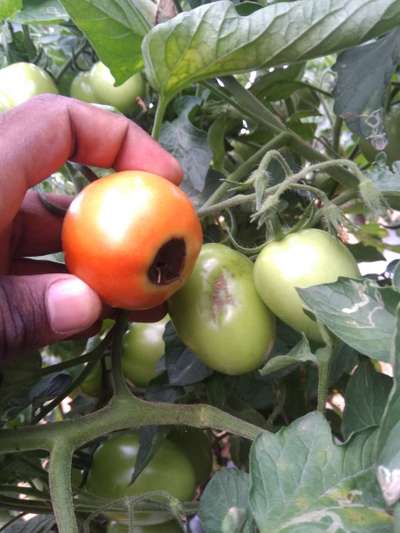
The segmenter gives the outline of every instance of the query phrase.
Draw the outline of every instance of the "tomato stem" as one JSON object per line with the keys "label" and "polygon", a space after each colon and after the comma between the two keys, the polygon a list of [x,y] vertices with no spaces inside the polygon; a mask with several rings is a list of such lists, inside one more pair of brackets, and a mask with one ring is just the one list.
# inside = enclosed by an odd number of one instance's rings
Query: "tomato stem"
{"label": "tomato stem", "polygon": [[55,439],[52,448],[50,455],[49,477],[50,485],[50,491],[52,502],[53,510],[57,523],[59,533],[78,533],[78,526],[74,509],[72,493],[71,477],[73,448],[66,439]]}
{"label": "tomato stem", "polygon": [[232,183],[239,183],[245,179],[254,168],[254,167],[267,152],[273,149],[276,149],[286,144],[290,134],[283,132],[267,143],[246,161],[242,164],[232,173],[228,176],[227,180],[222,183],[207,200],[202,207],[203,210],[219,201],[229,190],[232,186]]}
{"label": "tomato stem", "polygon": [[130,396],[131,394],[123,374],[122,365],[122,342],[123,336],[128,327],[128,322],[127,315],[125,311],[120,310],[117,315],[116,322],[112,331],[112,376],[115,395],[118,397]]}
{"label": "tomato stem", "polygon": [[162,125],[167,106],[169,102],[166,98],[160,95],[157,103],[157,107],[152,132],[152,136],[155,140],[159,140]]}
{"label": "tomato stem", "polygon": [[322,338],[325,343],[325,346],[317,350],[316,355],[318,362],[318,391],[317,410],[322,413],[324,413],[328,395],[330,365],[334,349],[332,339],[325,327],[318,320],[318,325]]}

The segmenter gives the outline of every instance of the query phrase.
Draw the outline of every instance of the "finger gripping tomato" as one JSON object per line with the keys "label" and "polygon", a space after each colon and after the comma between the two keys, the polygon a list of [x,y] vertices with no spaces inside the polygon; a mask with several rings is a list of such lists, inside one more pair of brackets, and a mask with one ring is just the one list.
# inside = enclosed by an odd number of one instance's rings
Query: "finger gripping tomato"
{"label": "finger gripping tomato", "polygon": [[124,171],[107,176],[89,184],[71,203],[64,220],[62,237],[65,260],[69,271],[84,281],[99,294],[103,301],[111,306],[130,310],[151,308],[164,302],[183,285],[191,273],[202,244],[202,229],[194,208],[186,194],[165,178],[142,171]]}

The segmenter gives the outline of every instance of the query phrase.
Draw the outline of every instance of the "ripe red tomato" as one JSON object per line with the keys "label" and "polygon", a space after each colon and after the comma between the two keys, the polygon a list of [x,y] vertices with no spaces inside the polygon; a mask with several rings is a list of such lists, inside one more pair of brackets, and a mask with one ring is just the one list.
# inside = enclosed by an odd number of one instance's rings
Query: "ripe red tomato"
{"label": "ripe red tomato", "polygon": [[67,266],[70,272],[80,278],[95,290],[106,303],[112,306],[131,310],[152,308],[164,302],[183,285],[191,273],[202,244],[202,229],[194,208],[185,193],[169,181],[159,176],[142,171],[124,171],[107,176],[90,184],[74,199],[65,217],[62,234],[63,246]]}

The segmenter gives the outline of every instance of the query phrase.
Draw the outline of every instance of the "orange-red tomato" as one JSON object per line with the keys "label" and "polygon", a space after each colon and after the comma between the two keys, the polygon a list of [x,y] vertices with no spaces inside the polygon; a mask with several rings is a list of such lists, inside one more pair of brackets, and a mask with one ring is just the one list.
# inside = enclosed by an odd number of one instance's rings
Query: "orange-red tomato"
{"label": "orange-red tomato", "polygon": [[114,307],[129,309],[147,309],[161,304],[182,286],[192,271],[202,243],[202,229],[194,208],[185,193],[165,178],[142,171],[124,171],[107,176],[89,184],[73,201],[65,217],[62,234],[66,263],[69,271],[83,280],[96,291],[105,302]]}

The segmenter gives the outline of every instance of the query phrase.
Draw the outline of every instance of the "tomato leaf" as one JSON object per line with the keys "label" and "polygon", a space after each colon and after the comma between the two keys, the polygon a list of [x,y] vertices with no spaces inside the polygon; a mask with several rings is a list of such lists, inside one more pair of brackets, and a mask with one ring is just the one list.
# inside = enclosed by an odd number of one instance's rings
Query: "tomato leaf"
{"label": "tomato leaf", "polygon": [[184,191],[187,182],[198,193],[203,191],[212,154],[207,141],[207,133],[194,126],[191,121],[189,115],[193,108],[201,103],[200,99],[196,97],[190,97],[184,99],[183,107],[178,117],[171,122],[164,122],[161,130],[160,139],[160,143],[171,153],[176,157],[181,164],[184,171],[185,177],[183,185]]}
{"label": "tomato leaf", "polygon": [[291,366],[310,361],[311,362],[317,364],[317,359],[311,350],[310,345],[306,337],[303,335],[302,339],[285,355],[277,355],[270,359],[263,368],[259,371],[262,376],[265,376]]}
{"label": "tomato leaf", "polygon": [[391,431],[400,419],[400,304],[396,311],[396,325],[391,345],[391,356],[390,360],[393,366],[393,371],[394,383],[381,421],[378,442],[378,451],[382,448],[388,438]]}
{"label": "tomato leaf", "polygon": [[400,294],[390,288],[381,288],[367,280],[361,281],[344,278],[340,278],[336,283],[318,285],[304,289],[297,289],[303,300],[319,320],[327,326],[332,332],[346,343],[361,353],[375,359],[390,362],[390,347],[395,325],[395,309],[400,300]]}
{"label": "tomato leaf", "polygon": [[213,77],[300,61],[329,54],[362,43],[395,27],[400,21],[399,0],[352,0],[350,7],[347,0],[310,0],[306,2],[282,2],[271,4],[247,16],[240,16],[231,2],[223,1],[208,4],[180,14],[172,20],[154,27],[143,41],[143,51],[148,79],[155,89],[169,98],[191,83]]}
{"label": "tomato leaf", "polygon": [[299,419],[275,434],[265,432],[259,435],[253,445],[250,455],[250,507],[260,530],[281,532],[298,531],[327,531],[327,527],[338,528],[343,532],[360,533],[370,532],[389,533],[392,529],[392,519],[385,510],[374,475],[374,456],[373,451],[377,431],[368,430],[358,434],[345,446],[338,446],[334,444],[330,428],[325,418],[319,413],[313,412]]}
{"label": "tomato leaf", "polygon": [[399,260],[396,264],[396,266],[393,273],[392,284],[393,282],[393,288],[399,291],[400,291],[400,262]]}
{"label": "tomato leaf", "polygon": [[338,56],[337,62],[334,68],[338,72],[337,82],[334,93],[335,97],[334,111],[339,116],[343,117],[348,127],[358,135],[366,138],[371,137],[372,141],[380,139],[383,144],[382,149],[387,142],[384,135],[383,112],[384,99],[387,85],[390,83],[391,77],[400,61],[400,30],[396,29],[377,41],[350,49],[345,51]]}
{"label": "tomato leaf", "polygon": [[343,413],[342,426],[343,437],[346,439],[353,433],[374,426],[379,426],[382,419],[383,414],[392,385],[392,379],[388,376],[376,371],[369,360],[363,360],[358,367],[356,371],[351,377],[346,388],[345,399],[345,408]]}
{"label": "tomato leaf", "polygon": [[248,503],[249,479],[248,474],[239,470],[226,468],[217,472],[212,478],[208,484],[200,500],[199,515],[205,533],[230,533],[243,531],[244,524],[249,520]]}
{"label": "tomato leaf", "polygon": [[22,7],[22,0],[0,0],[0,22],[1,22],[6,19],[9,18],[13,17]]}
{"label": "tomato leaf", "polygon": [[27,521],[24,517],[19,519],[6,528],[7,533],[43,533],[47,532],[52,531],[55,525],[55,519],[53,515],[40,515],[38,516],[34,516]]}
{"label": "tomato leaf", "polygon": [[133,484],[138,477],[152,459],[164,440],[169,430],[169,427],[151,426],[146,426],[141,429],[139,433],[139,448],[135,465],[130,484]]}
{"label": "tomato leaf", "polygon": [[14,17],[13,22],[21,24],[53,24],[60,23],[70,20],[68,15],[58,0],[23,0],[23,9]]}
{"label": "tomato leaf", "polygon": [[117,82],[122,83],[135,73],[143,69],[143,61],[141,51],[141,45],[143,37],[149,30],[154,22],[154,16],[155,4],[146,0],[136,0],[132,2],[125,0],[83,0],[78,3],[74,0],[60,0],[62,4],[74,22],[86,36],[95,49],[98,56],[111,70]]}
{"label": "tomato leaf", "polygon": [[360,243],[350,245],[346,245],[354,257],[356,258],[357,262],[370,262],[386,260],[382,253],[378,251],[375,247],[366,245],[360,242]]}
{"label": "tomato leaf", "polygon": [[174,327],[171,321],[167,325],[164,333],[165,349],[165,365],[168,375],[170,384],[176,386],[185,386],[200,382],[211,375],[213,371],[197,358],[195,354],[178,338]]}
{"label": "tomato leaf", "polygon": [[259,98],[271,101],[280,100],[288,97],[300,87],[305,87],[299,81],[304,72],[304,63],[296,63],[289,66],[275,68],[265,74],[259,73],[255,81],[250,90],[254,94]]}

